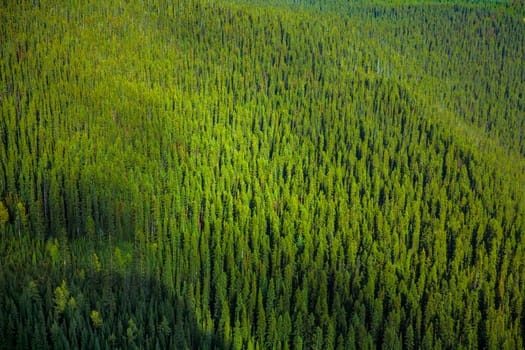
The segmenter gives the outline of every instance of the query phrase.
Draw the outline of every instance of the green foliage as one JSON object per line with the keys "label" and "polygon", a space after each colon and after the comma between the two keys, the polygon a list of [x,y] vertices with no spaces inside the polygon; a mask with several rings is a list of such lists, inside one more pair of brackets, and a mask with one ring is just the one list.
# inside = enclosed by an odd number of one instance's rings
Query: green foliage
{"label": "green foliage", "polygon": [[55,307],[54,305],[56,315],[59,316],[65,312],[69,297],[70,294],[67,288],[66,282],[63,280],[61,285],[57,287],[56,287],[53,300]]}
{"label": "green foliage", "polygon": [[7,209],[2,201],[0,201],[0,227],[2,227],[3,228],[5,224],[9,221],[9,213]]}
{"label": "green foliage", "polygon": [[94,310],[92,310],[90,314],[90,317],[94,327],[99,328],[103,326],[103,321],[99,312],[100,311]]}
{"label": "green foliage", "polygon": [[0,267],[0,335],[6,348],[240,348],[346,349],[359,348],[523,348],[525,323],[525,161],[524,116],[525,67],[523,59],[525,27],[520,5],[446,1],[374,2],[329,0],[273,1],[235,1],[71,2],[59,5],[46,1],[5,2],[0,8]]}

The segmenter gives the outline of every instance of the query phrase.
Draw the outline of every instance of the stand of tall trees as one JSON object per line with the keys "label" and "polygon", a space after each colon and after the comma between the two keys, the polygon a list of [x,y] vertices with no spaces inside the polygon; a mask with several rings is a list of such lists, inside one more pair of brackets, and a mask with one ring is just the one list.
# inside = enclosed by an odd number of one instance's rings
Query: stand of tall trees
{"label": "stand of tall trees", "polygon": [[263,1],[213,2],[203,0],[136,2],[71,1],[63,5],[45,1],[4,2],[0,9],[0,332],[6,348],[158,348],[311,349],[394,348],[523,348],[525,329],[525,223],[524,56],[525,26],[518,6],[504,5],[355,3],[341,8],[340,2],[312,2],[315,6],[269,5]]}

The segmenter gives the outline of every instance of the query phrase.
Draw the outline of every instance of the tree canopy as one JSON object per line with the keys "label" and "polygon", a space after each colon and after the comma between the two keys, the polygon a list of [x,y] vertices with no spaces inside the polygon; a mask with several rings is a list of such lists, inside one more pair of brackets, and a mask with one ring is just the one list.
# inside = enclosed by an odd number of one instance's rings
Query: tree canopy
{"label": "tree canopy", "polygon": [[415,1],[410,2],[317,0],[285,1],[79,1],[25,1],[1,1],[0,24],[0,336],[6,349],[140,348],[309,349],[398,348],[524,348],[525,327],[525,121],[524,8],[519,2]]}

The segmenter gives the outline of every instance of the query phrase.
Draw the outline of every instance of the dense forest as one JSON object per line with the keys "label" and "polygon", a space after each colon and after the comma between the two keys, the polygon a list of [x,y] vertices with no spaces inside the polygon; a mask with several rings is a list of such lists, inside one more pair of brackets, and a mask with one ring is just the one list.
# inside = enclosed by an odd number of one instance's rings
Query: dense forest
{"label": "dense forest", "polygon": [[372,349],[516,349],[525,347],[525,10],[523,2],[285,0],[85,1],[1,1],[0,9],[0,345],[4,349]]}

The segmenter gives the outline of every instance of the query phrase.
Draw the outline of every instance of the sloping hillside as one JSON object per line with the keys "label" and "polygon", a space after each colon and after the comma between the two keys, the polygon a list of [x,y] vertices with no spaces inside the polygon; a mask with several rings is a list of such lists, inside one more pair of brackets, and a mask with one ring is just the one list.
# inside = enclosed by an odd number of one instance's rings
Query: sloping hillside
{"label": "sloping hillside", "polygon": [[318,6],[261,2],[193,1],[170,2],[159,0],[147,5],[137,2],[72,1],[62,6],[49,1],[4,3],[0,10],[0,335],[7,348],[318,348],[523,348],[525,329],[525,239],[524,40],[525,24],[514,6],[455,3],[365,4]]}

